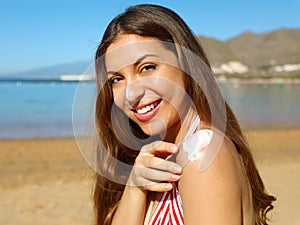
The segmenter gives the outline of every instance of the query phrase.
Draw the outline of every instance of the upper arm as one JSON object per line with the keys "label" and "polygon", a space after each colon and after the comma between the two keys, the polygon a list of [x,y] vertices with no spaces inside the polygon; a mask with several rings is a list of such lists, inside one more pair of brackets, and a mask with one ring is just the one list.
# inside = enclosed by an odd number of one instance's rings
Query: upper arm
{"label": "upper arm", "polygon": [[241,168],[238,161],[239,159],[234,146],[225,141],[222,144],[217,156],[211,164],[206,170],[200,172],[200,164],[203,157],[191,162],[188,162],[184,168],[182,176],[179,182],[179,189],[183,204],[184,218],[186,225],[195,224],[200,225],[204,224],[204,225],[241,224],[242,218],[242,175]]}

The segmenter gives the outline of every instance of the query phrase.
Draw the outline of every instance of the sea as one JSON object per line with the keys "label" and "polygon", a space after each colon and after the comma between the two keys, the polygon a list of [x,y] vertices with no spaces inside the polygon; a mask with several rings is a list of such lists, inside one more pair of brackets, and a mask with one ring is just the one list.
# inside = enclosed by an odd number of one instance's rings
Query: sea
{"label": "sea", "polygon": [[[91,82],[37,81],[0,81],[0,139],[19,139],[38,138],[61,137],[70,137],[83,134],[87,123],[92,120],[93,104],[95,97],[95,83]],[[300,83],[230,82],[220,82],[225,98],[235,113],[243,129],[267,129],[300,128]]]}

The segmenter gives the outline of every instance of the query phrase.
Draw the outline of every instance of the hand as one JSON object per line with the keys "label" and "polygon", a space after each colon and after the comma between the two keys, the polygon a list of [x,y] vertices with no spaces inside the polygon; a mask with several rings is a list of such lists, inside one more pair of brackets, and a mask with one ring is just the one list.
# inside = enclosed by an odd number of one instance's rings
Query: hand
{"label": "hand", "polygon": [[129,185],[137,186],[144,190],[154,191],[158,192],[162,192],[170,190],[174,186],[170,182],[179,181],[182,169],[179,165],[166,159],[169,156],[178,152],[178,148],[175,144],[161,141],[157,141],[150,144],[143,146],[140,152],[135,161],[129,180]]}

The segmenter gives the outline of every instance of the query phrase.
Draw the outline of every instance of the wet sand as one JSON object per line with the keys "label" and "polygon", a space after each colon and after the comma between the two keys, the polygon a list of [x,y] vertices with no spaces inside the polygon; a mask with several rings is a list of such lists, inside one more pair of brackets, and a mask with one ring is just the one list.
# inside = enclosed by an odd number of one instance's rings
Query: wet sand
{"label": "wet sand", "polygon": [[[58,138],[56,139],[1,140],[0,141],[0,172],[1,176],[0,189],[0,224],[12,225],[19,224],[25,225],[40,224],[46,225],[67,224],[93,224],[91,193],[93,172],[82,158],[73,138]],[[247,135],[252,146],[258,167],[267,189],[279,199],[275,204],[275,209],[272,213],[272,224],[285,225],[295,225],[300,223],[300,200],[300,129],[287,129],[285,130],[264,130],[248,131]]]}

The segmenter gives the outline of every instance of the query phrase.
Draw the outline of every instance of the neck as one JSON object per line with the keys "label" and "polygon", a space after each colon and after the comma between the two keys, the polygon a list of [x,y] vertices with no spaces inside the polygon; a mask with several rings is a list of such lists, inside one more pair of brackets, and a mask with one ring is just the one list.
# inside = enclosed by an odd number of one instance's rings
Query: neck
{"label": "neck", "polygon": [[164,141],[173,143],[178,144],[184,139],[191,125],[198,115],[196,110],[189,108],[186,113],[186,114],[181,117],[175,125],[168,129],[167,133],[164,139],[163,138]]}

